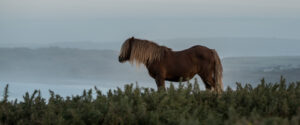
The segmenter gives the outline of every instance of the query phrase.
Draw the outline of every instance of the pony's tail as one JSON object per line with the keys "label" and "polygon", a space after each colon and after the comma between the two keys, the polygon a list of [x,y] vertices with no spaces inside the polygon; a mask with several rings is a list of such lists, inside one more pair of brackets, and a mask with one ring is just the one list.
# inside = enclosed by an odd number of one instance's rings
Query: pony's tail
{"label": "pony's tail", "polygon": [[217,92],[221,93],[223,91],[223,87],[222,76],[223,68],[221,62],[221,61],[217,52],[215,51],[217,50],[212,49],[213,54],[214,58],[214,63],[215,61],[214,66],[215,64],[214,69],[214,79],[216,87],[215,90],[216,88]]}

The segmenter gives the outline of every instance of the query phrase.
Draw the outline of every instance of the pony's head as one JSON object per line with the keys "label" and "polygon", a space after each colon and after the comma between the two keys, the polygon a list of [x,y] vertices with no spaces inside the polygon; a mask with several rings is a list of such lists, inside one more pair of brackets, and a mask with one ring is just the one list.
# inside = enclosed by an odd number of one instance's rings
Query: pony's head
{"label": "pony's head", "polygon": [[124,63],[122,62],[129,61],[132,65],[134,62],[138,65],[137,66],[140,64],[149,64],[154,62],[155,61],[160,61],[163,57],[164,56],[166,51],[170,50],[169,48],[162,46],[159,45],[151,41],[138,39],[131,37],[124,42],[121,48],[120,54],[119,57],[119,62]]}
{"label": "pony's head", "polygon": [[131,51],[132,47],[131,48],[132,44],[133,40],[134,42],[134,37],[130,37],[132,38],[127,39],[123,44],[121,48],[119,58],[119,62],[123,63],[124,62],[130,60]]}

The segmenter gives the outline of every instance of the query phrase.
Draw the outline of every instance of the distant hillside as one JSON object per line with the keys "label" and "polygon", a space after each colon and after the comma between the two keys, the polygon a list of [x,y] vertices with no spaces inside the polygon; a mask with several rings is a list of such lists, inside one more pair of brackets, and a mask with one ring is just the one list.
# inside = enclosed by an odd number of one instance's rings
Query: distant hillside
{"label": "distant hillside", "polygon": [[[156,42],[161,45],[164,45],[173,49],[174,50],[180,50],[188,48],[194,45],[204,45],[210,48],[214,48],[220,53],[219,55],[223,57],[232,57],[255,56],[300,56],[300,39],[293,39],[271,38],[251,38],[243,37],[239,38],[231,37],[206,37],[208,38],[202,37],[204,38],[186,38],[166,39],[156,40],[158,39],[141,38],[146,39]],[[10,43],[0,43],[0,46],[5,47],[25,47],[30,48],[51,47],[72,48],[85,49],[110,50],[119,51],[122,44],[126,39],[118,41],[80,41],[58,42],[41,44],[33,43],[16,44]]]}
{"label": "distant hillside", "polygon": [[126,81],[131,79],[140,80],[140,77],[145,76],[138,73],[142,70],[137,70],[133,67],[128,64],[120,64],[118,61],[118,52],[110,50],[85,50],[65,48],[52,47],[50,48],[28,49],[29,48],[0,48],[0,80],[5,80],[23,82],[21,81],[38,82],[56,81],[65,80],[71,81],[82,80],[91,80],[98,81],[103,80],[107,81],[112,80],[122,81],[122,80]]}
{"label": "distant hillside", "polygon": [[223,61],[224,71],[225,71],[224,78],[225,81],[230,82],[237,81],[247,83],[259,83],[260,78],[264,77],[267,81],[272,82],[277,82],[280,78],[281,75],[288,79],[290,82],[299,81],[300,81],[300,56],[278,56],[276,57],[239,57],[225,58],[221,61]]}
{"label": "distant hillside", "polygon": [[216,49],[219,53],[220,56],[225,57],[233,57],[256,56],[300,56],[300,40],[292,39],[269,38],[235,38],[226,37],[222,37],[218,38],[205,38],[175,39],[165,40],[160,43],[169,47],[173,48],[175,50],[181,50],[197,44],[207,46],[207,47]]}
{"label": "distant hillside", "polygon": [[[53,47],[48,48],[31,49],[25,48],[0,48],[0,80],[17,82],[54,83],[77,84],[85,83],[102,84],[105,82],[109,86],[112,84],[119,84],[133,82],[137,81],[142,84],[149,83],[148,85],[155,86],[154,81],[148,74],[144,67],[136,68],[128,63],[122,64],[118,62],[118,52],[111,50],[87,50]],[[293,57],[284,57],[281,56],[277,57],[241,57],[223,58],[222,61],[224,69],[224,85],[232,85],[237,81],[245,83],[258,83],[261,78],[265,77],[269,81],[278,81],[281,75],[285,76],[289,81],[296,81],[300,80],[299,76],[300,72],[300,57],[295,56]]]}

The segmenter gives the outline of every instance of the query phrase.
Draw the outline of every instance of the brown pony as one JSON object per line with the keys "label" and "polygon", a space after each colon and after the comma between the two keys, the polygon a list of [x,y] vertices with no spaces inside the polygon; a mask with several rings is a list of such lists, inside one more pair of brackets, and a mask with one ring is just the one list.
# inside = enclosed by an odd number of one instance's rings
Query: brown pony
{"label": "brown pony", "polygon": [[151,41],[138,39],[133,37],[126,40],[123,44],[120,53],[119,58],[119,62],[124,63],[122,62],[129,61],[132,63],[136,62],[137,65],[144,64],[148,70],[150,76],[154,78],[156,82],[158,89],[165,89],[165,80],[177,82],[180,81],[185,81],[189,80],[194,77],[195,74],[198,74],[204,82],[206,89],[216,91],[221,93],[223,89],[222,76],[222,67],[220,59],[217,53],[214,49],[210,49],[204,46],[197,45],[185,50],[179,51],[172,51],[172,49],[157,44]]}

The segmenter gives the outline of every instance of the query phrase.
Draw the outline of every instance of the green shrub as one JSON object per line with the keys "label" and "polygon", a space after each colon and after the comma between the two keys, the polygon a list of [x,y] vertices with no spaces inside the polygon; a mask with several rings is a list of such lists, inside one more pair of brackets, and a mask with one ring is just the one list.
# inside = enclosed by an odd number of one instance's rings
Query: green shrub
{"label": "green shrub", "polygon": [[[166,91],[159,91],[149,88],[144,88],[134,87],[133,84],[125,85],[124,91],[119,88],[115,90],[110,90],[106,95],[96,88],[84,91],[82,95],[64,98],[50,90],[51,97],[47,100],[41,97],[40,91],[35,90],[32,94],[26,93],[23,97],[24,101],[8,101],[8,85],[5,89],[3,98],[0,102],[0,124],[9,125],[16,125],[20,124],[25,125],[45,124],[54,125],[64,125],[68,124],[81,125],[105,124],[110,125],[126,125],[130,124],[141,125],[145,125],[149,124],[153,125],[166,124],[174,125],[203,124],[212,125],[225,124],[230,125],[235,124],[239,125],[252,124],[258,125],[263,124],[291,124],[296,125],[300,124],[300,82],[292,83],[287,84],[283,78],[277,84],[266,83],[263,79],[258,86],[253,87],[249,84],[243,86],[238,83],[236,89],[227,88],[222,94],[206,91],[200,91],[199,86],[196,80],[194,84],[188,83],[184,86],[181,82],[178,88],[174,87],[172,83]],[[93,90],[97,95],[93,99]]]}

